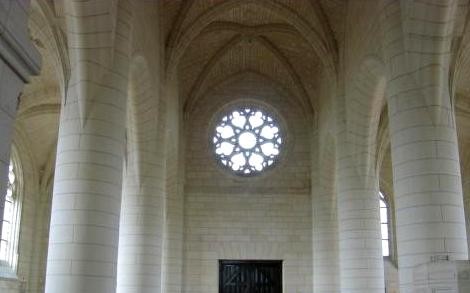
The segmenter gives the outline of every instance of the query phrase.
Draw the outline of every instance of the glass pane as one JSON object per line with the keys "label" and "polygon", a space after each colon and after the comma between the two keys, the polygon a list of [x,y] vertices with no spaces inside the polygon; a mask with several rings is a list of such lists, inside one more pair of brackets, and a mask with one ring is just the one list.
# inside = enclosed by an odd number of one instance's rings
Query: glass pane
{"label": "glass pane", "polygon": [[382,240],[382,252],[383,256],[389,256],[389,241],[387,240]]}
{"label": "glass pane", "polygon": [[6,241],[10,240],[11,234],[11,224],[9,222],[5,221],[3,221],[2,230],[2,235],[1,239]]}
{"label": "glass pane", "polygon": [[225,139],[228,138],[232,137],[235,133],[232,127],[228,125],[224,126],[221,126],[217,127],[217,132],[220,133],[221,137]]}
{"label": "glass pane", "polygon": [[381,200],[380,198],[380,207],[382,208],[386,208],[387,206],[382,198]]}
{"label": "glass pane", "polygon": [[7,258],[7,249],[6,249],[8,244],[7,242],[2,240],[1,242],[0,240],[0,260],[5,260],[6,262]]}
{"label": "glass pane", "polygon": [[275,131],[276,129],[270,126],[264,126],[261,131],[261,136],[267,139],[273,139],[275,134],[278,131]]}
{"label": "glass pane", "polygon": [[246,160],[243,154],[236,154],[238,155],[234,155],[231,159],[233,166],[232,164],[232,168],[233,170],[237,170],[239,169],[246,164]]}
{"label": "glass pane", "polygon": [[13,192],[12,187],[8,187],[6,194],[6,199],[4,200],[8,200],[12,198],[13,194]]}
{"label": "glass pane", "polygon": [[249,164],[254,167],[257,171],[261,171],[263,169],[263,165],[262,164],[264,160],[264,158],[260,155],[256,154],[252,154],[249,159]]}
{"label": "glass pane", "polygon": [[6,200],[4,210],[4,221],[6,221],[11,222],[13,217],[13,204],[11,202],[7,202]]}
{"label": "glass pane", "polygon": [[18,179],[16,175],[14,166],[10,160],[8,179],[9,183],[5,199],[5,204],[4,208],[3,219],[0,223],[2,226],[2,230],[0,240],[0,260],[6,261],[10,266],[14,267],[17,261],[12,259],[13,255],[16,254],[13,244],[17,235],[14,235],[15,228],[17,224],[15,221],[15,217],[16,203],[15,199],[16,195],[16,186]]}
{"label": "glass pane", "polygon": [[10,173],[9,171],[9,176],[8,176],[10,184],[13,184],[15,181],[16,177],[13,171],[11,171]]}
{"label": "glass pane", "polygon": [[380,208],[380,217],[381,223],[387,223],[388,221],[387,208]]}
{"label": "glass pane", "polygon": [[275,147],[273,143],[272,143],[269,142],[262,145],[261,144],[261,149],[264,155],[268,156],[275,155],[279,154],[279,152]]}
{"label": "glass pane", "polygon": [[233,151],[235,146],[232,144],[228,142],[222,142],[220,145],[220,147],[216,149],[216,153],[219,154],[224,154],[226,156],[230,155]]}
{"label": "glass pane", "polygon": [[246,122],[246,118],[243,116],[241,116],[239,112],[234,112],[232,113],[233,117],[231,121],[233,125],[239,127],[239,128],[243,128],[244,127]]}
{"label": "glass pane", "polygon": [[262,118],[263,117],[263,113],[259,111],[257,111],[254,115],[249,118],[249,121],[252,127],[255,128],[261,126],[264,122]]}
{"label": "glass pane", "polygon": [[381,229],[382,239],[388,239],[388,224],[381,224]]}

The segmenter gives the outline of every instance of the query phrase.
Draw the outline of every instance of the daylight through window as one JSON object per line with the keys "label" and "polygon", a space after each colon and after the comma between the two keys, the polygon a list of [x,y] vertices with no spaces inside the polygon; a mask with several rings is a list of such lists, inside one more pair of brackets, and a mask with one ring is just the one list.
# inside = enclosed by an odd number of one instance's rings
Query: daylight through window
{"label": "daylight through window", "polygon": [[2,229],[0,241],[0,265],[8,267],[13,270],[16,266],[16,252],[18,229],[19,228],[18,223],[18,179],[15,167],[15,165],[10,161],[8,177],[8,184],[5,199],[4,212],[2,224]]}
{"label": "daylight through window", "polygon": [[386,201],[382,193],[380,192],[379,191],[380,209],[381,233],[382,237],[382,252],[383,256],[388,256],[390,255],[389,240],[389,231],[388,210],[388,206]]}
{"label": "daylight through window", "polygon": [[254,107],[245,107],[238,110],[234,110],[222,117],[222,118],[216,126],[213,142],[217,158],[221,164],[240,175],[252,175],[260,172],[273,165],[280,153],[280,148],[283,142],[278,123],[271,117],[261,110]]}

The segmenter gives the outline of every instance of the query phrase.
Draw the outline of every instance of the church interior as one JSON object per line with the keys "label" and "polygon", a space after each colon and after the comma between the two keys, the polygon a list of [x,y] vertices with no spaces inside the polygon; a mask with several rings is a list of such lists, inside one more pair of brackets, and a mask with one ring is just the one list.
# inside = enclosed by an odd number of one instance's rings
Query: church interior
{"label": "church interior", "polygon": [[0,293],[439,293],[470,292],[470,134],[470,0],[0,0]]}

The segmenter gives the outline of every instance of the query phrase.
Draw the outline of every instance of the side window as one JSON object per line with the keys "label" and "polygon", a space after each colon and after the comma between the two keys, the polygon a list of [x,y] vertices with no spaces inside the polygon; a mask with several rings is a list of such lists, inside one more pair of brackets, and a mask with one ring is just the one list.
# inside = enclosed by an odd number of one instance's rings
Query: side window
{"label": "side window", "polygon": [[382,192],[379,192],[380,208],[381,233],[382,239],[382,252],[383,256],[390,256],[390,238],[389,227],[390,229],[389,220],[389,205],[384,196]]}
{"label": "side window", "polygon": [[7,277],[16,277],[16,273],[18,257],[18,245],[20,224],[21,192],[21,178],[16,160],[12,159],[9,166],[8,182],[7,191],[5,197],[4,215],[1,223],[2,225],[2,230],[0,240],[0,276]]}

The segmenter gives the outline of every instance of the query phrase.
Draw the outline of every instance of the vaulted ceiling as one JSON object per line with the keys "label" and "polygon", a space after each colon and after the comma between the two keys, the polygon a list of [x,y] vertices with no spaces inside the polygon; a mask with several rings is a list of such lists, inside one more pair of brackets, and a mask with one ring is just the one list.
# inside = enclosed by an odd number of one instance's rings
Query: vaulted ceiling
{"label": "vaulted ceiling", "polygon": [[180,85],[180,93],[185,102],[185,109],[190,111],[196,101],[211,88],[234,76],[246,73],[257,74],[276,83],[297,100],[303,108],[313,112],[318,98],[319,76],[333,72],[337,58],[337,45],[336,36],[342,32],[342,16],[345,6],[344,1],[321,1],[299,0],[280,1],[262,0],[241,0],[177,1],[167,0],[162,2],[161,11],[166,43],[167,65],[170,72],[174,69],[178,74]]}
{"label": "vaulted ceiling", "polygon": [[[345,29],[348,16],[348,1],[344,0],[147,0],[159,2],[159,6],[162,39],[165,47],[165,64],[167,71],[178,76],[180,94],[185,104],[185,109],[190,111],[201,97],[215,86],[238,75],[258,75],[278,85],[304,108],[312,112],[317,111],[319,100],[323,98],[320,89],[325,76],[334,76],[341,48],[345,48]],[[67,47],[63,0],[32,0],[30,24],[31,35],[43,58],[43,66],[40,76],[34,77],[31,84],[24,88],[19,116],[32,138],[39,132],[47,142],[34,147],[39,166],[46,164],[47,151],[55,144],[60,100],[67,76]],[[470,170],[470,126],[469,81],[470,30],[466,29],[460,42],[453,73],[457,123],[461,154],[463,164]],[[45,121],[38,122],[39,117]]]}

